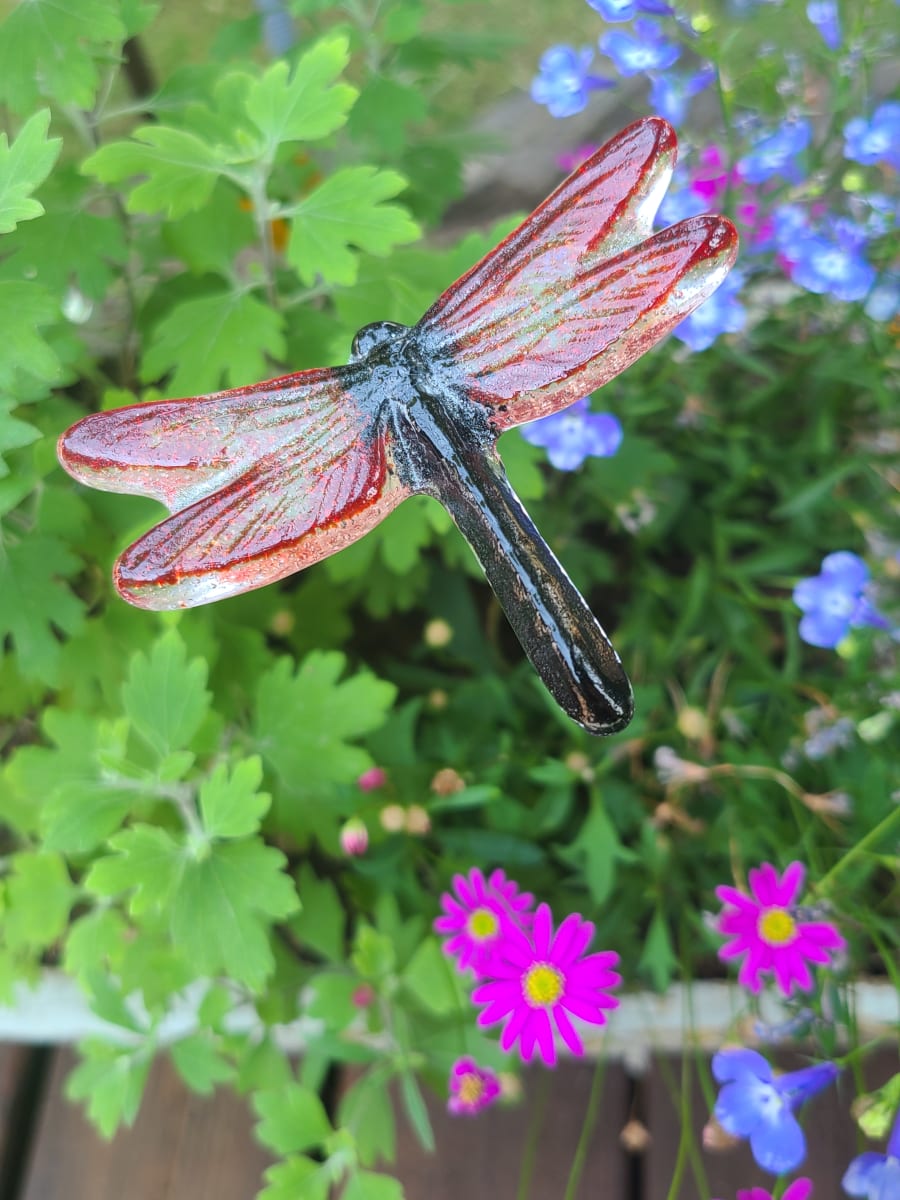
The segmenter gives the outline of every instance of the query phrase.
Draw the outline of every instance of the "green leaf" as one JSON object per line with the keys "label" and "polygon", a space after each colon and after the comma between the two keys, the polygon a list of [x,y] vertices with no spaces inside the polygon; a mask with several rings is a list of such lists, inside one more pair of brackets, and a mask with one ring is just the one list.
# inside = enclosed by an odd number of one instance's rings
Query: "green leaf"
{"label": "green leaf", "polygon": [[61,856],[55,853],[26,851],[15,855],[11,858],[12,871],[7,883],[7,910],[4,915],[3,932],[6,944],[13,950],[32,949],[42,950],[57,940],[65,931],[70,910],[76,898],[76,892]]}
{"label": "green leaf", "polygon": [[321,1100],[315,1092],[292,1082],[283,1087],[257,1093],[253,1098],[253,1108],[260,1119],[256,1127],[256,1133],[260,1141],[280,1155],[302,1152],[322,1145],[333,1131]]}
{"label": "green leaf", "polygon": [[331,1176],[326,1166],[303,1157],[292,1157],[267,1169],[264,1176],[267,1186],[257,1195],[257,1200],[328,1200],[330,1193]]}
{"label": "green leaf", "polygon": [[[22,675],[52,685],[57,681],[60,649],[57,631],[73,634],[80,628],[83,618],[83,605],[61,580],[71,577],[80,569],[80,562],[56,539],[34,534],[22,543],[0,546],[0,637],[10,637]],[[4,329],[4,341],[10,331]]]}
{"label": "green leaf", "polygon": [[457,984],[457,976],[451,969],[435,938],[429,936],[421,944],[405,969],[402,976],[403,984],[425,1010],[441,1015],[462,1011],[464,998]]}
{"label": "green leaf", "polygon": [[359,1171],[350,1178],[343,1194],[343,1200],[404,1200],[404,1190],[401,1182],[392,1177],[368,1171]]}
{"label": "green leaf", "polygon": [[668,987],[678,966],[678,960],[673,948],[667,920],[662,910],[658,908],[652,919],[638,965],[638,970],[650,979],[655,990],[661,993]]}
{"label": "green leaf", "polygon": [[9,474],[9,468],[2,458],[4,454],[30,444],[41,437],[41,432],[36,426],[12,416],[11,409],[15,407],[17,402],[13,397],[6,398],[0,397],[0,479]]}
{"label": "green leaf", "polygon": [[371,1166],[380,1160],[394,1162],[396,1150],[396,1124],[393,1101],[382,1073],[376,1069],[356,1079],[342,1095],[339,1110],[339,1124],[354,1130],[360,1163],[364,1166]]}
{"label": "green leaf", "polygon": [[111,0],[29,0],[16,5],[0,27],[0,99],[16,112],[33,109],[40,94],[52,97],[64,104],[73,104],[83,109],[92,108],[98,83],[98,60],[101,55],[108,60],[111,43],[117,45],[125,38],[125,29],[119,16],[119,5]]}
{"label": "green leaf", "polygon": [[141,363],[140,374],[143,381],[152,381],[174,369],[166,391],[181,395],[204,393],[223,387],[242,386],[271,374],[270,361],[282,362],[285,352],[282,316],[248,293],[219,292],[214,294],[186,300],[176,304],[154,328]]}
{"label": "green leaf", "polygon": [[255,706],[254,737],[264,759],[290,788],[312,792],[327,784],[352,782],[372,764],[368,753],[349,743],[381,725],[397,691],[394,687],[365,671],[338,682],[346,666],[346,656],[336,651],[310,653],[295,673],[291,659],[283,658],[260,678]]}
{"label": "green leaf", "polygon": [[78,978],[83,985],[108,963],[114,962],[119,956],[127,930],[126,922],[120,913],[112,908],[98,908],[79,918],[70,928],[66,939],[63,963],[65,970]]}
{"label": "green leaf", "polygon": [[102,301],[108,294],[128,254],[121,223],[106,216],[99,216],[86,209],[90,199],[84,180],[79,185],[63,198],[56,198],[57,207],[50,207],[40,222],[20,227],[9,241],[15,267],[19,275],[37,282],[59,296],[64,296],[73,280],[86,297]]}
{"label": "green leaf", "polygon": [[169,1047],[174,1065],[184,1081],[195,1092],[202,1095],[210,1095],[218,1083],[229,1081],[234,1075],[234,1068],[220,1054],[211,1036],[205,1031],[180,1040]]}
{"label": "green leaf", "polygon": [[358,92],[347,83],[333,83],[349,62],[349,44],[345,36],[322,38],[300,58],[290,75],[287,62],[281,60],[272,65],[259,80],[254,82],[248,93],[246,104],[247,112],[266,139],[268,156],[272,155],[280,143],[297,140],[308,141],[324,137],[343,125]]}
{"label": "green leaf", "polygon": [[433,1152],[435,1148],[434,1136],[426,1105],[414,1073],[407,1069],[401,1073],[400,1089],[405,1111],[410,1122],[423,1149],[429,1152]]}
{"label": "green leaf", "polygon": [[59,153],[62,143],[60,138],[48,139],[46,135],[50,121],[50,109],[43,109],[33,115],[21,129],[13,144],[9,146],[6,133],[0,132],[0,233],[7,233],[13,230],[19,222],[33,219],[43,214],[44,206],[32,198],[31,194],[48,175]]}
{"label": "green leaf", "polygon": [[258,791],[262,778],[262,762],[256,755],[237,763],[230,775],[225,764],[218,764],[200,786],[199,803],[204,828],[209,838],[239,838],[255,833],[271,802],[270,795]]}
{"label": "green leaf", "polygon": [[56,355],[39,334],[37,329],[58,319],[60,315],[58,300],[39,284],[28,281],[0,280],[0,326],[3,330],[3,340],[0,352],[0,389],[16,393],[16,372],[21,371],[39,381],[48,383],[57,381],[61,374],[60,365]]}
{"label": "green leaf", "polygon": [[176,630],[170,629],[157,640],[148,656],[142,652],[135,653],[130,660],[128,679],[122,689],[123,707],[135,729],[156,752],[162,758],[189,745],[208,712],[211,697],[205,686],[207,678],[207,664],[197,657],[188,663],[186,647]]}
{"label": "green leaf", "polygon": [[428,100],[420,88],[381,76],[375,76],[367,82],[349,118],[348,132],[355,140],[368,137],[381,152],[392,155],[401,153],[407,138],[406,125],[426,119],[428,112]]}
{"label": "green leaf", "polygon": [[185,848],[163,829],[145,825],[136,825],[110,839],[111,855],[96,859],[83,882],[87,890],[101,897],[115,897],[130,894],[129,911],[134,916],[161,909],[167,902],[180,876],[185,859]]}
{"label": "green leaf", "polygon": [[91,1039],[80,1044],[82,1060],[66,1080],[66,1094],[70,1099],[86,1101],[89,1118],[104,1138],[110,1138],[120,1125],[131,1126],[137,1114],[149,1070],[151,1059],[147,1049],[126,1049]]}
{"label": "green leaf", "polygon": [[415,240],[421,232],[403,207],[382,203],[403,190],[406,180],[393,171],[379,171],[370,166],[344,167],[332,175],[293,208],[292,228],[287,255],[304,283],[311,286],[319,276],[327,282],[351,284],[356,280],[360,250],[377,255],[386,255],[394,245]]}
{"label": "green leaf", "polygon": [[290,927],[295,936],[305,945],[335,962],[344,962],[344,936],[346,915],[335,886],[329,881],[319,879],[309,865],[304,864],[297,875],[297,887],[303,909],[290,919]]}
{"label": "green leaf", "polygon": [[606,812],[601,800],[596,796],[592,798],[590,813],[583,824],[576,839],[565,848],[557,848],[556,853],[563,861],[581,869],[595,905],[602,905],[610,895],[614,886],[617,860],[627,860],[629,854],[622,847],[615,827]]}
{"label": "green leaf", "polygon": [[144,125],[135,131],[132,140],[109,143],[90,155],[82,165],[83,172],[105,183],[117,183],[137,175],[144,177],[129,193],[126,204],[128,211],[150,213],[162,211],[172,219],[203,207],[208,200],[218,178],[226,169],[227,157],[192,132],[163,125]]}
{"label": "green leaf", "polygon": [[170,919],[173,942],[200,975],[222,972],[258,991],[275,966],[268,935],[271,919],[282,919],[296,909],[298,902],[293,883],[283,871],[284,856],[258,839],[215,844],[206,858],[187,860],[181,878],[171,897]]}

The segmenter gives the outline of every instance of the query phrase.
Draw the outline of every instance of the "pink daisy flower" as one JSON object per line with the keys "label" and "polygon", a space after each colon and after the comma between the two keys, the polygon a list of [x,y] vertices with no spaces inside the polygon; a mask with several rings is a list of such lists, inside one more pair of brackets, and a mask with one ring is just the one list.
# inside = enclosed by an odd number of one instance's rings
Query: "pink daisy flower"
{"label": "pink daisy flower", "polygon": [[448,1109],[453,1115],[474,1115],[493,1104],[500,1094],[500,1085],[496,1073],[489,1068],[480,1068],[471,1057],[463,1057],[456,1061],[450,1071]]}
{"label": "pink daisy flower", "polygon": [[847,944],[832,922],[803,919],[809,914],[795,904],[803,889],[806,870],[800,862],[791,862],[780,878],[774,866],[767,863],[749,871],[750,897],[730,886],[716,887],[716,894],[725,906],[715,922],[716,931],[730,939],[717,953],[722,960],[744,957],[738,976],[738,983],[757,994],[763,986],[762,974],[773,975],[782,992],[789,997],[796,984],[802,991],[813,988],[813,979],[807,963],[829,964],[830,952],[842,950]]}
{"label": "pink daisy flower", "polygon": [[494,870],[487,880],[478,868],[472,868],[467,875],[458,874],[453,877],[452,886],[456,896],[448,892],[442,895],[441,902],[445,915],[437,918],[433,926],[436,932],[448,938],[443,947],[445,953],[456,958],[460,970],[472,969],[479,979],[489,972],[497,948],[502,938],[502,922],[505,916],[526,927],[530,922],[534,897],[529,893],[520,892],[518,885],[507,878],[501,869]]}
{"label": "pink daisy flower", "polygon": [[584,955],[594,933],[594,925],[576,913],[565,918],[554,936],[550,908],[542,903],[535,912],[533,929],[529,934],[508,920],[504,921],[502,942],[492,967],[490,980],[474,988],[472,999],[476,1005],[486,1005],[478,1017],[478,1024],[484,1026],[506,1021],[501,1037],[501,1048],[508,1052],[518,1040],[522,1060],[530,1062],[536,1046],[547,1066],[557,1062],[552,1021],[567,1046],[574,1055],[583,1055],[583,1046],[569,1015],[593,1024],[605,1024],[605,1010],[617,1008],[619,1001],[606,993],[621,982],[620,976],[611,969],[619,960],[614,951]]}
{"label": "pink daisy flower", "polygon": [[[812,1191],[812,1181],[806,1177],[796,1179],[783,1194],[782,1200],[807,1200]],[[754,1187],[747,1190],[739,1190],[737,1194],[737,1200],[773,1200],[771,1193],[762,1187]]]}

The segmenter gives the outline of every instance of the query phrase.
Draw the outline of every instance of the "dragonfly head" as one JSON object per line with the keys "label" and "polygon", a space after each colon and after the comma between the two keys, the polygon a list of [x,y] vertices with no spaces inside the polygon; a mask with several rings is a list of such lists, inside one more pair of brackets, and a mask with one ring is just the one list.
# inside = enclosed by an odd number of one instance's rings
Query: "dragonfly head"
{"label": "dragonfly head", "polygon": [[401,324],[389,321],[381,321],[366,325],[356,333],[352,343],[350,358],[350,362],[358,362],[367,357],[374,349],[396,341],[408,332],[409,327]]}

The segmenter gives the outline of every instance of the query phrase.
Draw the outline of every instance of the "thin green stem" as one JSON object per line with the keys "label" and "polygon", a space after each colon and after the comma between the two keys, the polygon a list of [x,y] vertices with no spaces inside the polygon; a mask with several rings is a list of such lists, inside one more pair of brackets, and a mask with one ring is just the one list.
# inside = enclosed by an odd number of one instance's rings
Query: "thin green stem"
{"label": "thin green stem", "polygon": [[563,1200],[575,1200],[602,1097],[606,1063],[602,1058],[597,1062],[579,1139],[571,1166]]}
{"label": "thin green stem", "polygon": [[535,1102],[535,1107],[529,1124],[519,1177],[516,1200],[528,1200],[537,1152],[540,1129],[542,1125],[548,1099],[551,1076],[545,1071],[542,1075]]}
{"label": "thin green stem", "polygon": [[850,848],[836,864],[822,877],[814,888],[815,893],[825,894],[833,884],[838,875],[842,873],[849,864],[862,854],[867,852],[883,838],[893,826],[900,824],[900,804],[858,842]]}

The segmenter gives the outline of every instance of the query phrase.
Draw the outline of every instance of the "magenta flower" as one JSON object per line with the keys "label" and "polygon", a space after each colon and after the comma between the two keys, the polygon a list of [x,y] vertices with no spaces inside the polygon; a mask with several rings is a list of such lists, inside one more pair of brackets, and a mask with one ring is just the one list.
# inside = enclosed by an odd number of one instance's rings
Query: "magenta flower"
{"label": "magenta flower", "polygon": [[576,913],[565,918],[554,936],[550,908],[542,903],[535,913],[532,933],[525,932],[510,921],[504,920],[502,941],[491,969],[491,979],[477,986],[472,993],[473,1004],[486,1006],[477,1018],[481,1027],[505,1021],[500,1043],[503,1050],[508,1052],[518,1040],[521,1059],[531,1061],[536,1046],[546,1064],[553,1067],[557,1059],[552,1019],[560,1035],[572,1054],[583,1055],[583,1046],[569,1016],[600,1026],[606,1022],[606,1011],[618,1007],[619,1001],[607,993],[622,980],[611,968],[619,961],[615,951],[584,955],[594,933],[594,925]]}
{"label": "magenta flower", "polygon": [[790,996],[796,984],[802,990],[812,989],[813,981],[807,962],[824,965],[829,963],[830,952],[844,949],[846,942],[831,922],[804,919],[808,915],[794,904],[803,889],[805,869],[800,862],[791,862],[780,878],[774,866],[767,863],[749,871],[750,897],[730,886],[716,887],[716,894],[725,906],[716,923],[717,931],[731,939],[717,953],[723,961],[744,956],[738,976],[739,984],[758,994],[762,987],[761,974],[773,974],[782,992]]}
{"label": "magenta flower", "polygon": [[514,881],[508,880],[501,869],[494,870],[487,880],[478,868],[472,868],[466,876],[457,873],[451,882],[456,898],[450,892],[442,894],[441,903],[445,915],[437,918],[433,926],[436,932],[449,937],[443,947],[445,953],[456,958],[460,970],[472,969],[477,978],[484,978],[492,966],[497,948],[503,938],[502,923],[505,918],[522,925],[530,924],[533,895],[521,892]]}
{"label": "magenta flower", "polygon": [[456,1061],[451,1069],[449,1084],[448,1110],[455,1115],[474,1115],[493,1104],[500,1094],[500,1085],[496,1073],[489,1068],[480,1068],[471,1057],[463,1057]]}
{"label": "magenta flower", "polygon": [[[796,1179],[787,1189],[782,1196],[782,1200],[807,1200],[812,1191],[812,1181],[806,1177]],[[737,1200],[773,1200],[771,1193],[766,1189],[759,1187],[739,1190],[737,1194]]]}

